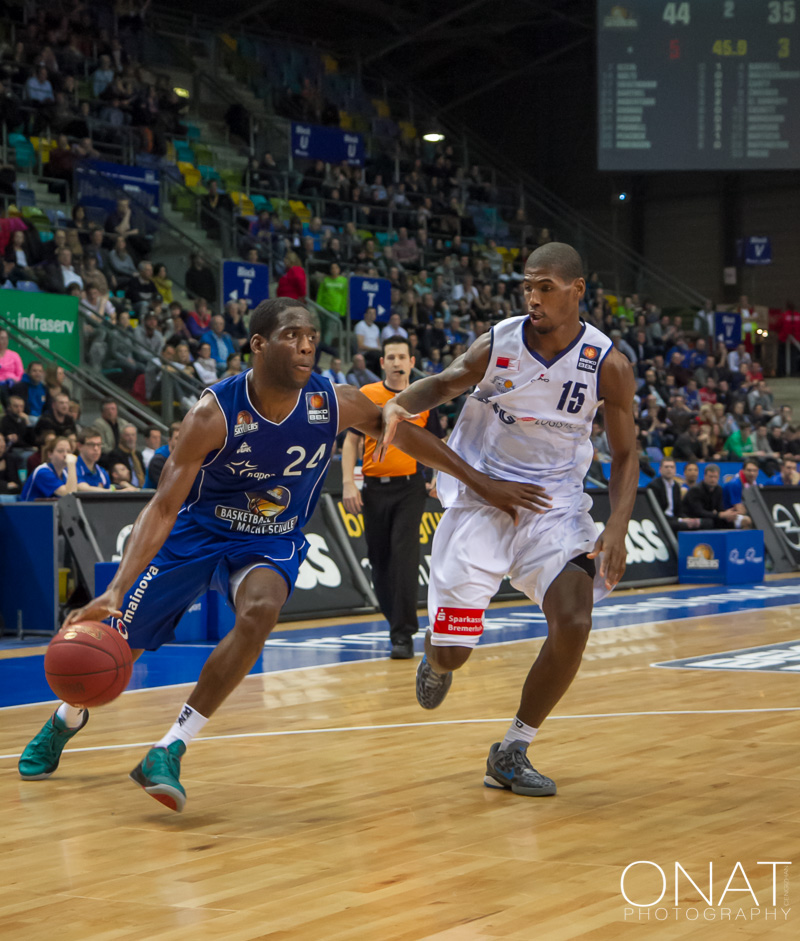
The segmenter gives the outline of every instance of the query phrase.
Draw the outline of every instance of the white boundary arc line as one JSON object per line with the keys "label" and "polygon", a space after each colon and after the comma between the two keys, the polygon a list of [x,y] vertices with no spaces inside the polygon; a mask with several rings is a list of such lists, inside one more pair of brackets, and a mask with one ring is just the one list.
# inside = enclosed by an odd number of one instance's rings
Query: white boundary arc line
{"label": "white boundary arc line", "polygon": [[[445,726],[506,723],[510,721],[509,716],[500,718],[462,719],[356,726],[267,731],[210,736],[194,739],[195,743],[258,738],[272,738],[302,735],[337,734],[354,732],[414,729],[435,726]],[[649,711],[594,714],[558,715],[549,717],[547,721],[654,717],[785,713],[800,712],[799,707],[774,707],[743,709]],[[69,749],[71,753],[82,753],[152,747],[152,741],[147,741]],[[0,760],[18,759],[22,753],[0,754]]]}

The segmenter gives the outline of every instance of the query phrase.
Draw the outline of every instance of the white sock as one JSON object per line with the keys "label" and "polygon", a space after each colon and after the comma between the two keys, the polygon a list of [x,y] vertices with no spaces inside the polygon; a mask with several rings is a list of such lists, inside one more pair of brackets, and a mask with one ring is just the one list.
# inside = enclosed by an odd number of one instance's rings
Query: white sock
{"label": "white sock", "polygon": [[84,709],[80,708],[74,707],[62,701],[56,713],[59,719],[64,722],[68,729],[72,729],[77,728],[82,724]]}
{"label": "white sock", "polygon": [[160,740],[153,747],[165,747],[177,740],[181,740],[188,746],[194,737],[200,732],[207,722],[207,718],[203,716],[187,704],[184,704],[178,717],[169,732]]}
{"label": "white sock", "polygon": [[539,730],[530,726],[515,717],[510,726],[503,740],[500,745],[500,751],[507,750],[513,742],[523,741],[530,745]]}

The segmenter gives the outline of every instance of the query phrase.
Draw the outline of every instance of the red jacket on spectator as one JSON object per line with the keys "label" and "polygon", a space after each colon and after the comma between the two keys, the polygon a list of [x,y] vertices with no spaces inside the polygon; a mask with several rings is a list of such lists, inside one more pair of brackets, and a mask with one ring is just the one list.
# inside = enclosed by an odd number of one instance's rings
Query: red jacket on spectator
{"label": "red jacket on spectator", "polygon": [[800,312],[794,310],[788,309],[781,312],[778,324],[778,336],[779,342],[786,343],[790,335],[800,342]]}
{"label": "red jacket on spectator", "polygon": [[301,300],[307,298],[307,284],[305,271],[301,266],[296,265],[289,268],[283,276],[279,279],[276,296],[281,297],[286,297]]}

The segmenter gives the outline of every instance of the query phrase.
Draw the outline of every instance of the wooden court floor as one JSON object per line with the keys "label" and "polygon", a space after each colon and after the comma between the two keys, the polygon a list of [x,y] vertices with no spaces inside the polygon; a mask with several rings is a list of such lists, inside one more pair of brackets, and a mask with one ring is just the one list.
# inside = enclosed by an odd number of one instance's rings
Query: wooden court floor
{"label": "wooden court floor", "polygon": [[[800,606],[607,630],[593,635],[580,675],[531,749],[534,764],[558,782],[558,797],[534,799],[482,787],[487,747],[501,737],[517,703],[518,690],[540,640],[478,649],[437,712],[420,711],[413,694],[413,663],[374,661],[248,678],[188,750],[182,776],[190,798],[183,815],[172,814],[127,781],[127,773],[172,720],[186,690],[170,688],[132,693],[94,715],[57,772],[48,782],[22,782],[13,760],[0,760],[0,938],[4,941],[165,941],[281,939],[288,941],[413,941],[800,938],[800,675],[652,668],[654,662],[800,639]],[[0,710],[0,754],[16,753],[47,716],[47,706]],[[696,885],[679,873],[676,902],[675,863],[680,863]]]}

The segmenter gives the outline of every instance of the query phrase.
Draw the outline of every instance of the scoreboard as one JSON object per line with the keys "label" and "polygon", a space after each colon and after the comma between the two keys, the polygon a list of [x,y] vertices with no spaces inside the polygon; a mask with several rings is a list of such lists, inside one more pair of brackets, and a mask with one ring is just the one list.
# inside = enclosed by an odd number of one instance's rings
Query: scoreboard
{"label": "scoreboard", "polygon": [[689,0],[675,3],[664,0],[627,0],[625,4],[598,0],[598,169],[614,171],[789,169],[800,168],[800,0]]}

